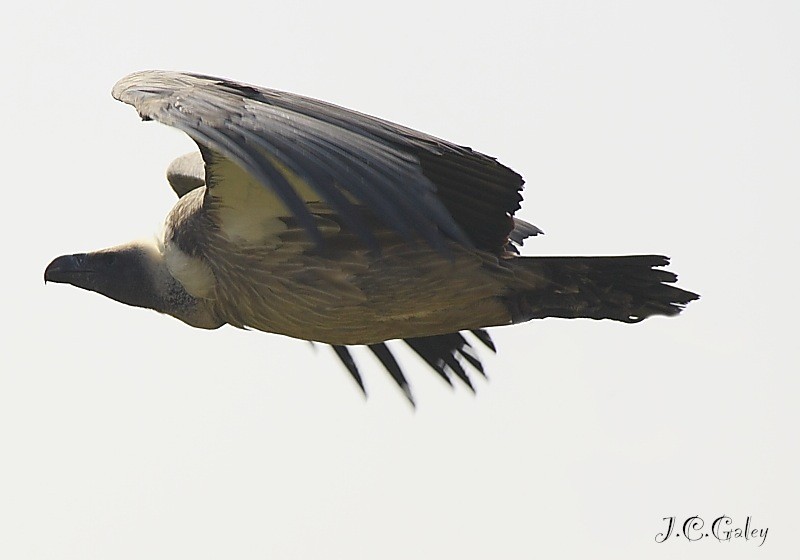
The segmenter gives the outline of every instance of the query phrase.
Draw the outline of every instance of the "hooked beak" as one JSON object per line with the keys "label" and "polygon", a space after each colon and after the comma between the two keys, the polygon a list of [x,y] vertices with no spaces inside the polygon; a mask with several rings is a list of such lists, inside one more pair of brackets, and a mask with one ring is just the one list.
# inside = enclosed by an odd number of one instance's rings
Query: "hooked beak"
{"label": "hooked beak", "polygon": [[49,281],[59,283],[64,283],[76,285],[81,285],[80,280],[85,278],[95,272],[91,268],[87,268],[87,254],[72,254],[58,257],[49,264],[46,269],[44,275],[45,283]]}

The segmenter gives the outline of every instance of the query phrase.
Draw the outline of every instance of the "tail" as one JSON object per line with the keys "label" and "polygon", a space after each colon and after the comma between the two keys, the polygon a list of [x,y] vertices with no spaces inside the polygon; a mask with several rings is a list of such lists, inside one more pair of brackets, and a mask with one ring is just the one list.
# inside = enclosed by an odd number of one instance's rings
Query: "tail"
{"label": "tail", "polygon": [[655,268],[669,264],[668,257],[655,255],[636,255],[632,256],[574,257],[521,257],[513,261],[515,276],[523,283],[514,286],[506,301],[514,323],[547,317],[608,319],[631,323],[640,321],[652,315],[676,315],[690,302],[699,298],[697,294],[669,285],[676,282],[678,276],[668,271]]}

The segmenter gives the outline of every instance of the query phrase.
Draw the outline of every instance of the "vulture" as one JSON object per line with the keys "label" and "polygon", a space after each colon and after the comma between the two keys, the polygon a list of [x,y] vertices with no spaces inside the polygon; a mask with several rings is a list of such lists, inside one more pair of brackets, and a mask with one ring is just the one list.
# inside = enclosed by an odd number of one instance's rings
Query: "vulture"
{"label": "vulture", "polygon": [[522,177],[490,156],[387,121],[310,98],[200,74],[145,70],[123,78],[112,88],[113,97],[136,108],[143,121],[154,120],[181,130],[194,140],[200,151],[177,158],[167,169],[167,180],[179,198],[156,238],[90,252],[57,257],[45,269],[45,281],[71,284],[129,305],[156,310],[198,328],[215,329],[227,324],[331,345],[365,395],[363,379],[348,347],[367,345],[413,405],[409,384],[386,342],[400,338],[450,385],[456,377],[472,389],[469,372],[485,373],[473,345],[477,341],[495,351],[486,328],[548,317],[605,319],[633,323],[655,315],[674,316],[699,295],[674,286],[676,275],[663,269],[670,261],[661,255],[538,257],[519,256],[519,248],[526,238],[543,233],[536,227],[513,216],[521,204]]}

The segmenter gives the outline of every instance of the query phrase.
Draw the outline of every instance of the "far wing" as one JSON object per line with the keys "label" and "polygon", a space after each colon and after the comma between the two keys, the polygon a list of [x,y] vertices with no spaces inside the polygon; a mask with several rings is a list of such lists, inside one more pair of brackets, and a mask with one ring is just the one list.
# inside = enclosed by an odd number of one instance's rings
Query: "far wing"
{"label": "far wing", "polygon": [[518,218],[513,217],[514,226],[513,230],[509,233],[506,245],[506,251],[515,254],[519,254],[519,249],[523,244],[525,239],[539,235],[544,233],[541,229],[536,226]]}
{"label": "far wing", "polygon": [[183,196],[194,189],[205,185],[205,166],[200,152],[192,152],[176,158],[168,167],[166,174],[169,183],[179,198]]}

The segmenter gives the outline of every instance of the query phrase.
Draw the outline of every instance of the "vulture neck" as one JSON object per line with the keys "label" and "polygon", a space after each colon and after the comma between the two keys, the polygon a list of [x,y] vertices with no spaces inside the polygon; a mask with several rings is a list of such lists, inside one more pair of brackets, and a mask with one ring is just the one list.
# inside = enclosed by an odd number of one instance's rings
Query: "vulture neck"
{"label": "vulture neck", "polygon": [[217,328],[225,323],[216,318],[211,310],[208,299],[193,297],[170,272],[161,244],[153,240],[136,241],[110,248],[83,254],[65,255],[54,260],[45,270],[45,280],[67,284],[98,293],[127,305],[151,309],[170,315],[192,326],[209,329]]}

